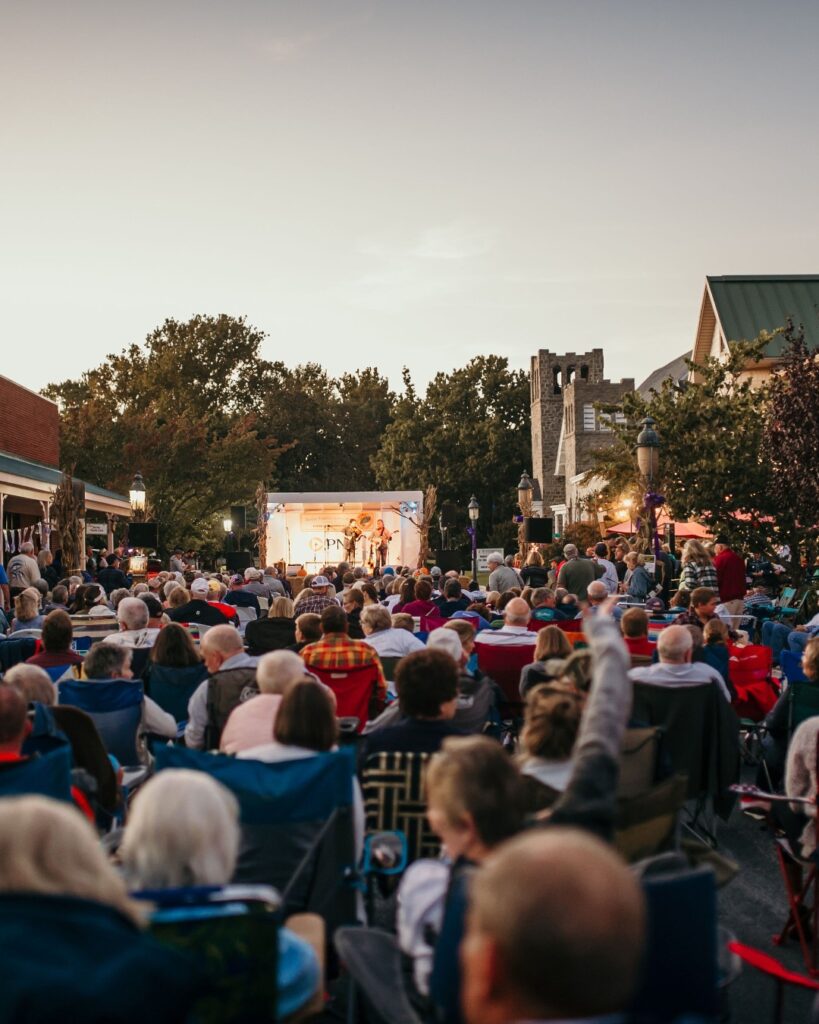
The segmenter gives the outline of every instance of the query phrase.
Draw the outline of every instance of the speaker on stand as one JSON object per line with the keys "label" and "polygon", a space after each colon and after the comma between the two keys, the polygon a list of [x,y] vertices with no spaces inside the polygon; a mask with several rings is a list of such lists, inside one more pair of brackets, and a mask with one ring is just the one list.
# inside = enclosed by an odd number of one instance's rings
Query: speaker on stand
{"label": "speaker on stand", "polygon": [[524,539],[527,544],[550,544],[553,540],[553,518],[533,518],[529,517],[524,519]]}

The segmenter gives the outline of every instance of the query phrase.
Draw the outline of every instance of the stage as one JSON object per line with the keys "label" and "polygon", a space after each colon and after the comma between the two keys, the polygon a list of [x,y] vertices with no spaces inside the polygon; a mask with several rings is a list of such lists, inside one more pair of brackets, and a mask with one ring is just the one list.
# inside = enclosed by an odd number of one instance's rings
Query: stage
{"label": "stage", "polygon": [[[420,548],[419,522],[423,506],[423,494],[419,491],[390,491],[386,492],[293,492],[268,494],[267,559],[270,564],[283,561],[290,565],[302,565],[311,573],[325,566],[349,560],[354,566],[374,568],[378,559],[378,539],[375,533],[379,519],[391,536],[384,565],[416,565]],[[345,530],[351,527],[360,534],[355,543],[355,558],[347,557]]]}

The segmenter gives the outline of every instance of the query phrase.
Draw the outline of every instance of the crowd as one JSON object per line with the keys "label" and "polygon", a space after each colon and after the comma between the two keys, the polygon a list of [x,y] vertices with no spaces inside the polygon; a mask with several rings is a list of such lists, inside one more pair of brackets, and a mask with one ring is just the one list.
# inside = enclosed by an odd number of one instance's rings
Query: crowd
{"label": "crowd", "polygon": [[[79,999],[78,1019],[102,1020],[104,1001],[136,989],[163,1005],[157,1019],[180,1019],[209,986],[196,966],[161,950],[146,930],[155,893],[189,886],[224,887],[234,878],[242,837],[242,812],[230,788],[202,770],[154,769],[158,746],[173,744],[258,764],[313,763],[341,748],[356,754],[351,804],[356,861],[365,857],[367,824],[359,774],[374,755],[419,755],[429,758],[425,785],[426,817],[444,852],[441,860],[417,860],[403,874],[397,894],[396,929],[399,946],[410,962],[414,995],[428,1014],[471,1022],[595,1019],[628,1008],[639,984],[646,928],[645,899],[638,879],[612,848],[618,811],[617,780],[622,739],[631,719],[633,683],[666,689],[710,686],[726,707],[738,701],[732,665],[759,638],[776,663],[783,649],[799,654],[808,681],[819,679],[819,617],[791,625],[776,617],[777,566],[757,552],[745,560],[720,536],[710,550],[698,541],[649,557],[624,540],[603,541],[583,552],[570,543],[551,561],[533,547],[522,565],[499,553],[490,556],[488,589],[457,573],[395,566],[373,575],[345,563],[293,578],[270,566],[230,575],[189,571],[177,551],[169,570],[135,583],[123,568],[122,551],[88,563],[83,573],[62,577],[50,554],[23,544],[0,578],[5,616],[0,650],[27,643],[0,682],[0,794],[5,771],[36,764],[60,728],[59,709],[115,692],[139,703],[135,766],[112,761],[118,788],[117,811],[107,815],[88,770],[72,773],[71,806],[27,794],[0,799],[0,927],[26,936],[0,971],[13,1008],[36,1002],[35,950],[52,942],[66,1002]],[[816,795],[817,718],[788,733],[784,695],[771,700],[769,754],[774,780],[794,795]],[[324,942],[309,941],[296,921],[280,932],[281,1016],[305,1014],[317,988],[328,983]],[[468,881],[471,910],[452,941],[440,942],[453,892]],[[783,824],[798,850],[813,830],[794,812]],[[105,982],[93,997],[69,979],[104,968]],[[0,1013],[3,1020],[47,1019],[45,1002],[40,1014]],[[75,924],[87,940],[73,945],[62,932]],[[138,786],[128,788],[127,773],[138,769]]]}

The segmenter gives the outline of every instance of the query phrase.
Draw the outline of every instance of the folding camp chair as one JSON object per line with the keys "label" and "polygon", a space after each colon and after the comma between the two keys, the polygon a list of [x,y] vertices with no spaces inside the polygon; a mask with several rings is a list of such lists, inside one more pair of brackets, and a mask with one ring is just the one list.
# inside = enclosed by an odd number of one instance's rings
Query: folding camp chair
{"label": "folding camp chair", "polygon": [[647,792],[653,787],[657,779],[658,759],[662,730],[656,727],[639,727],[626,729],[621,746],[619,773],[617,794],[619,798],[634,797]]}
{"label": "folding camp chair", "polygon": [[736,693],[732,706],[740,719],[759,723],[773,707],[776,702],[779,692],[772,680],[772,649],[763,645],[749,645],[743,646],[729,645],[729,680]]}
{"label": "folding camp chair", "polygon": [[809,682],[802,669],[802,657],[801,653],[792,651],[787,649],[783,649],[780,655],[780,664],[785,678],[789,684],[800,682]]}
{"label": "folding camp chair", "polygon": [[519,716],[522,712],[522,703],[519,689],[521,670],[534,661],[535,643],[517,644],[512,645],[476,642],[475,646],[480,670],[496,682],[502,690],[506,704],[501,713],[504,717]]}
{"label": "folding camp chair", "polygon": [[65,735],[70,743],[75,767],[85,770],[96,782],[96,801],[108,814],[113,814],[117,808],[119,796],[116,774],[101,737],[92,718],[85,712],[78,708],[67,705],[59,705],[49,709],[58,727]]}
{"label": "folding camp chair", "polygon": [[58,686],[58,702],[84,710],[93,721],[108,754],[113,756],[124,769],[124,785],[129,788],[142,782],[147,778],[148,770],[141,765],[139,751],[137,745],[142,716],[144,696],[142,682],[134,680],[114,680],[94,681],[64,680]]}
{"label": "folding camp chair", "polygon": [[357,886],[352,811],[354,758],[343,749],[299,760],[270,763],[234,758],[226,755],[206,753],[175,746],[162,746],[156,750],[156,771],[182,767],[206,772],[233,792],[239,802],[242,836],[234,882],[271,885],[279,890],[287,913],[311,911],[324,918],[329,934],[338,926],[356,921]]}
{"label": "folding camp chair", "polygon": [[115,617],[108,618],[91,616],[72,616],[72,627],[73,631],[72,648],[75,652],[83,655],[87,653],[93,644],[119,631],[119,623]]}
{"label": "folding camp chair", "polygon": [[255,607],[241,607],[237,606],[235,609],[239,624],[238,626],[240,634],[244,635],[245,629],[248,623],[252,621],[256,621],[258,617]]}
{"label": "folding camp chair", "polygon": [[395,678],[395,670],[402,657],[389,657],[379,655],[383,672],[386,680],[389,682],[394,682]]}
{"label": "folding camp chair", "polygon": [[15,635],[9,638],[0,638],[0,672],[5,673],[16,664],[23,662],[34,655],[37,641],[33,638],[19,638]]}
{"label": "folding camp chair", "polygon": [[426,816],[426,799],[424,791],[424,774],[430,755],[419,753],[392,753],[382,752],[368,756],[361,775],[367,832],[400,832],[407,838],[407,863],[422,857],[437,857],[440,851],[440,841],[430,829]]}
{"label": "folding camp chair", "polygon": [[41,755],[28,758],[22,761],[0,763],[0,797],[24,795],[41,795],[71,803],[71,780],[72,758],[71,749],[68,744],[62,744]]}
{"label": "folding camp chair", "polygon": [[361,666],[350,669],[327,669],[310,666],[309,671],[316,675],[318,679],[332,690],[336,697],[337,706],[336,713],[338,717],[356,717],[359,721],[358,731],[362,732],[366,722],[377,714],[376,701],[376,693],[379,680],[378,668],[375,664]]}
{"label": "folding camp chair", "polygon": [[[736,941],[730,941],[728,945],[729,950],[745,963],[773,979],[776,985],[776,992],[773,1017],[773,1024],[784,1024],[784,1004],[785,986],[793,986],[819,992],[819,980],[799,974],[790,970],[777,960],[760,950]],[[816,1005],[811,1019],[816,1021]]]}
{"label": "folding camp chair", "polygon": [[146,688],[150,697],[163,710],[173,715],[176,721],[180,723],[188,719],[188,705],[191,697],[208,675],[206,667],[197,665],[184,668],[173,668],[152,663],[150,667],[150,672],[147,678]]}
{"label": "folding camp chair", "polygon": [[42,636],[42,629],[38,628],[23,628],[15,631],[12,636],[19,639],[29,639],[40,640]]}
{"label": "folding camp chair", "polygon": [[134,892],[135,897],[156,904],[150,922],[150,932],[159,942],[182,951],[201,963],[203,973],[209,980],[205,993],[193,1008],[193,1016],[199,1021],[265,1020],[274,1021],[298,1008],[280,1004],[278,989],[278,937],[281,901],[275,890],[267,886],[224,886]]}
{"label": "folding camp chair", "polygon": [[807,719],[819,714],[819,686],[808,681],[804,683],[795,682],[788,687],[787,694],[789,708],[788,721],[788,728],[791,735],[800,724]]}
{"label": "folding camp chair", "polygon": [[675,849],[678,844],[678,827],[679,815],[685,801],[687,792],[687,778],[678,773],[639,794],[624,798],[618,798],[617,812],[613,845],[624,860],[631,863]]}

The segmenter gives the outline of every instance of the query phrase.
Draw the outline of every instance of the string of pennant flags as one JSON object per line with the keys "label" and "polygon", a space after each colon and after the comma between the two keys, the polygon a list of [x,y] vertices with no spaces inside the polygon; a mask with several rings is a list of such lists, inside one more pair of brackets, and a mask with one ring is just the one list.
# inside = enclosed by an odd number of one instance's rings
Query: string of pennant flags
{"label": "string of pennant flags", "polygon": [[6,552],[13,554],[19,552],[23,544],[29,541],[33,541],[36,537],[41,548],[48,535],[49,529],[48,525],[39,520],[37,523],[26,527],[14,529],[2,529],[3,547]]}

